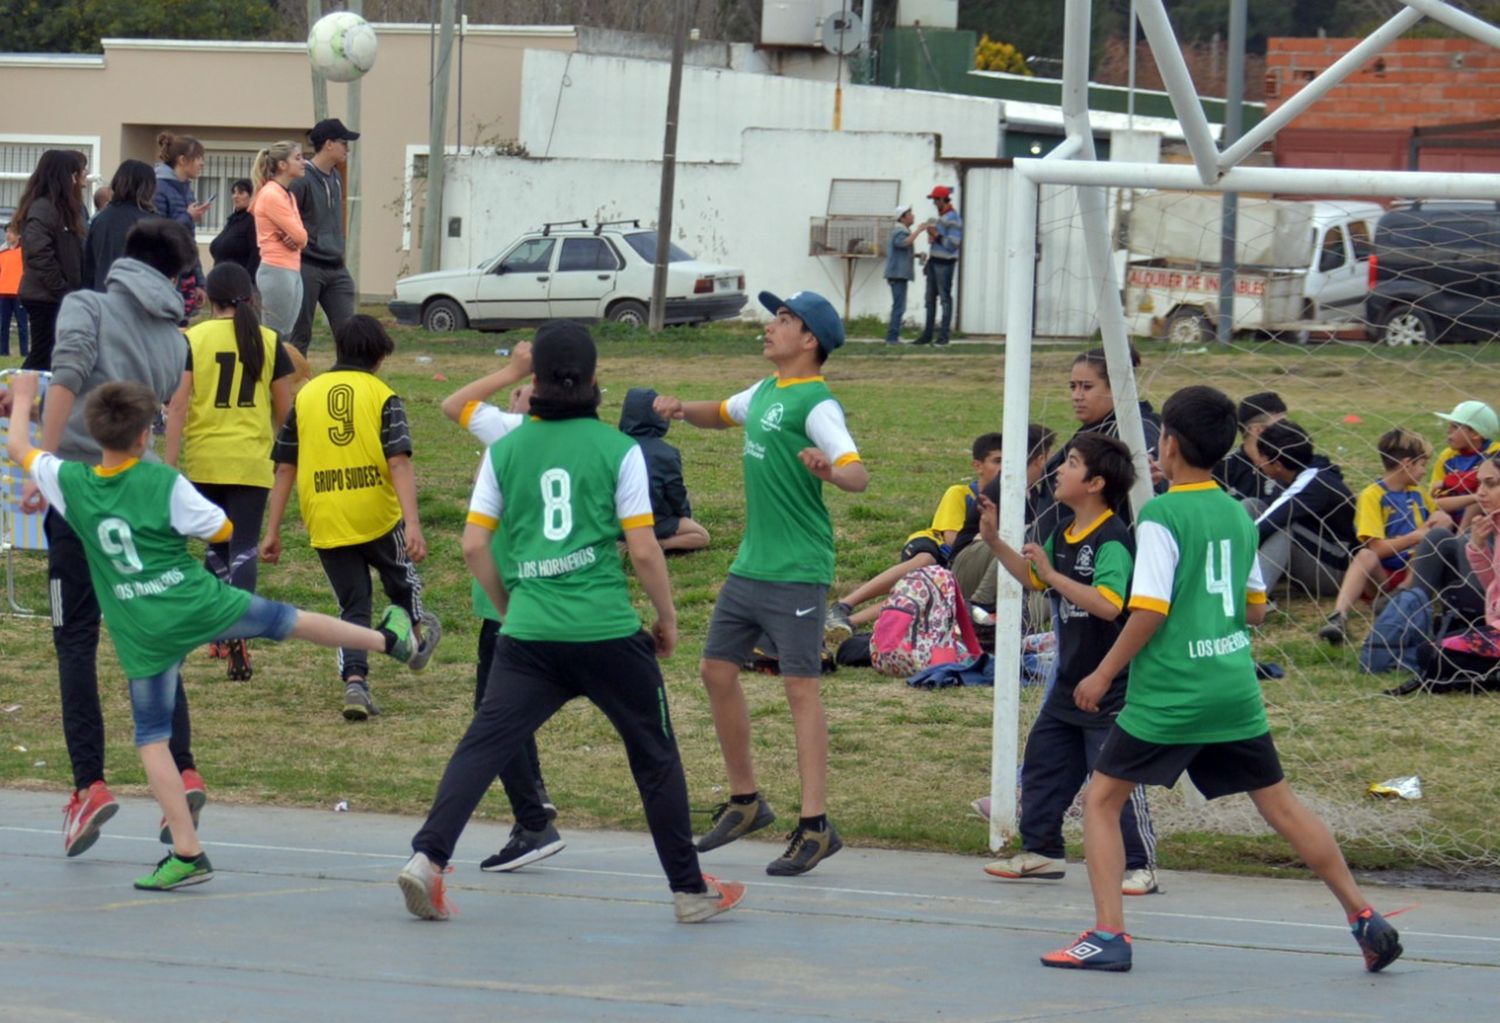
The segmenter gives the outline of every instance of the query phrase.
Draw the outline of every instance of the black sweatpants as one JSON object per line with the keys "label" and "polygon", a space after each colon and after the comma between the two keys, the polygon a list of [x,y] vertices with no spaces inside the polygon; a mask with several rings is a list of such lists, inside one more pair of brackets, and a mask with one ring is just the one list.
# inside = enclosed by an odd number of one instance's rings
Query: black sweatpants
{"label": "black sweatpants", "polygon": [[500,636],[483,703],[449,761],[426,822],[413,839],[412,849],[427,855],[436,865],[446,866],[462,832],[499,768],[518,758],[525,740],[573,697],[584,696],[605,714],[623,741],[660,862],[673,891],[706,891],[693,842],[684,772],[669,717],[664,685],[650,635],[643,631],[621,639],[582,643],[526,641]]}
{"label": "black sweatpants", "polygon": [[229,542],[208,545],[205,557],[205,566],[229,585],[254,593],[257,585],[258,545],[269,488],[245,485],[194,483],[195,487],[211,502],[223,510],[234,528]]}
{"label": "black sweatpants", "polygon": [[[373,540],[352,546],[317,549],[318,556],[339,604],[341,620],[369,628],[371,624],[373,590],[370,575],[372,569],[379,575],[384,592],[391,604],[402,607],[416,623],[422,612],[420,579],[405,550],[404,524],[399,522],[390,532]],[[341,679],[368,679],[368,660],[366,651],[340,648],[338,656]]]}
{"label": "black sweatpants", "polygon": [[[49,509],[43,522],[48,542],[48,571],[54,647],[57,659],[63,728],[77,791],[104,779],[105,729],[99,697],[97,659],[101,616],[81,541],[58,512]],[[196,767],[191,752],[191,726],[185,690],[178,680],[169,748],[179,771]]]}
{"label": "black sweatpants", "polygon": [[[1068,722],[1042,708],[1026,741],[1022,768],[1020,832],[1023,850],[1058,860],[1064,858],[1063,818],[1093,769],[1098,754],[1113,723],[1113,718],[1101,716],[1099,726],[1087,727]],[[1149,816],[1144,786],[1137,786],[1121,811],[1121,822],[1127,869],[1154,868],[1156,840]]]}
{"label": "black sweatpants", "polygon": [[30,347],[21,368],[28,371],[50,371],[55,340],[56,323],[61,302],[41,302],[23,299],[21,304],[27,314],[30,330]]}
{"label": "black sweatpants", "polygon": [[[513,819],[533,832],[542,829],[547,824],[547,815],[538,791],[544,784],[534,734],[526,738],[522,752],[500,770],[499,777],[511,807]],[[490,619],[483,619],[479,637],[474,704],[476,713],[482,705],[494,659],[495,649],[499,635],[500,623]]]}

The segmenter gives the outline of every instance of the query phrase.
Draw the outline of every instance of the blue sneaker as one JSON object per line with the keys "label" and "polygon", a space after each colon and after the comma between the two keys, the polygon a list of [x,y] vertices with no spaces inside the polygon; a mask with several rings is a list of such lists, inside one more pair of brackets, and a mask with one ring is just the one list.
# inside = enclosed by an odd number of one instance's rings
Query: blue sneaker
{"label": "blue sneaker", "polygon": [[1378,972],[1400,957],[1404,950],[1400,943],[1398,931],[1372,908],[1367,907],[1354,918],[1351,924],[1351,931],[1363,954],[1368,972]]}
{"label": "blue sneaker", "polygon": [[1127,934],[1121,933],[1112,938],[1104,938],[1095,931],[1091,930],[1084,933],[1070,946],[1040,956],[1042,964],[1049,967],[1117,972],[1128,972],[1132,965],[1131,937]]}

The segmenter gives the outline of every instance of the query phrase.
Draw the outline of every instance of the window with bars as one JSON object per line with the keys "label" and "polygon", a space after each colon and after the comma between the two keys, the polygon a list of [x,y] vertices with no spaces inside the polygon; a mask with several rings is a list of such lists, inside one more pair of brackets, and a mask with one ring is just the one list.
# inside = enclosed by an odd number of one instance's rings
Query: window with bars
{"label": "window with bars", "polygon": [[[17,205],[27,182],[43,152],[51,148],[74,149],[88,156],[90,172],[90,193],[98,180],[98,144],[96,140],[67,137],[48,138],[35,136],[11,137],[0,135],[0,218],[7,222]],[[91,202],[86,204],[86,209],[91,209]]]}
{"label": "window with bars", "polygon": [[194,184],[194,192],[200,202],[216,195],[214,202],[207,209],[197,227],[198,239],[206,240],[216,236],[233,210],[231,187],[235,180],[250,178],[256,153],[256,149],[233,149],[225,147],[206,146],[203,172]]}

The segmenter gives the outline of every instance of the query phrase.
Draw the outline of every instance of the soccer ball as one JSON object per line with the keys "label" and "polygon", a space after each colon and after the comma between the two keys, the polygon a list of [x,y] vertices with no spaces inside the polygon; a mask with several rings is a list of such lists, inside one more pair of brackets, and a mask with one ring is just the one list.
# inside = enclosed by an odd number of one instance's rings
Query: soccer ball
{"label": "soccer ball", "polygon": [[345,11],[327,14],[314,24],[307,41],[309,56],[315,71],[328,80],[338,82],[350,82],[360,77],[372,68],[376,58],[377,46],[377,34],[365,19],[354,13]]}

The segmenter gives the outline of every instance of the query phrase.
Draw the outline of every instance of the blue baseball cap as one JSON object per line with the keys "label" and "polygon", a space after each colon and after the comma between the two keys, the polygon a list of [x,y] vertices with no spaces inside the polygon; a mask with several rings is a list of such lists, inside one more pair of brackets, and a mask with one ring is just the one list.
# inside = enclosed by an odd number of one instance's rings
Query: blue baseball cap
{"label": "blue baseball cap", "polygon": [[825,354],[829,354],[844,344],[846,339],[842,320],[830,302],[819,294],[809,291],[800,291],[782,299],[768,291],[761,291],[758,297],[763,307],[774,315],[784,307],[801,320],[809,332],[813,334]]}

